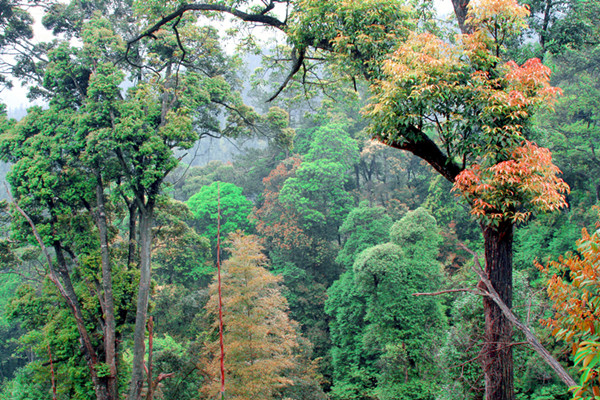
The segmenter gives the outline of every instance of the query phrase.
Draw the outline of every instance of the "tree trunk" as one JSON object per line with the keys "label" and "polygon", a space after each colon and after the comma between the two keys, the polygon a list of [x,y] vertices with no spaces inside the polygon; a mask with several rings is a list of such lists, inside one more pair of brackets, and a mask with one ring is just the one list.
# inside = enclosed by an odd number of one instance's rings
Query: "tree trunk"
{"label": "tree trunk", "polygon": [[132,375],[129,390],[128,400],[136,400],[139,398],[144,381],[145,332],[150,290],[151,243],[152,239],[153,206],[148,204],[145,208],[139,207],[140,223],[139,225],[140,239],[139,247],[140,251],[140,278],[138,292],[136,319],[134,333],[134,341]]}
{"label": "tree trunk", "polygon": [[116,326],[114,308],[114,301],[112,285],[112,269],[108,245],[108,227],[102,179],[99,172],[95,172],[97,181],[96,190],[97,210],[95,214],[96,223],[98,228],[101,248],[102,282],[103,293],[98,295],[102,295],[104,302],[104,339],[105,361],[111,372],[107,378],[107,390],[110,399],[118,399],[116,348]]}
{"label": "tree trunk", "polygon": [[467,33],[471,33],[471,29],[466,23],[467,14],[468,10],[468,7],[470,0],[452,0],[455,15],[457,19],[461,33],[465,34]]}
{"label": "tree trunk", "polygon": [[[492,299],[484,296],[485,330],[485,342],[482,352],[482,364],[485,376],[485,400],[514,400],[513,366],[512,351],[512,325]],[[482,226],[484,239],[486,264],[485,271],[490,282],[503,302],[510,308],[512,307],[512,258],[513,226],[512,222],[501,222],[498,227]]]}
{"label": "tree trunk", "polygon": [[128,261],[127,268],[131,268],[131,266],[135,264],[136,246],[136,236],[137,210],[137,205],[134,200],[132,203],[128,205],[129,215],[129,231],[128,254]]}

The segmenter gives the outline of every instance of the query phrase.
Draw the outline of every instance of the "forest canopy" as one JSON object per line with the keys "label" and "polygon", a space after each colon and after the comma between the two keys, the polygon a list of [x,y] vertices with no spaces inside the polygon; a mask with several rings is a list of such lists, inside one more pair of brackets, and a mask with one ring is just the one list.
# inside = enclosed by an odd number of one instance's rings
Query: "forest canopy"
{"label": "forest canopy", "polygon": [[[0,202],[0,399],[169,399],[498,400],[593,399],[600,395],[597,332],[600,313],[596,298],[600,177],[598,112],[599,96],[600,5],[596,1],[514,0],[452,1],[453,15],[442,19],[433,1],[423,0],[208,2],[109,1],[71,2],[0,0],[0,97],[7,103],[10,86],[21,84],[36,103],[19,119],[2,103],[0,111],[0,171],[6,174],[6,199]],[[34,22],[39,17],[48,34],[42,38]]]}

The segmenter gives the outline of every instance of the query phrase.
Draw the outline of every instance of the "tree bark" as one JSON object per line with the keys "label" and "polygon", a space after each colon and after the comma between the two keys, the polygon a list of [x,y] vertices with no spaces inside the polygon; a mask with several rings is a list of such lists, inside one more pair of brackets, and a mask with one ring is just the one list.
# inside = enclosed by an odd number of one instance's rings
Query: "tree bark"
{"label": "tree bark", "polygon": [[128,254],[128,262],[127,267],[130,268],[135,263],[136,249],[136,235],[137,213],[137,205],[135,201],[128,205],[129,215],[129,231]]}
{"label": "tree bark", "polygon": [[108,245],[108,225],[105,207],[104,189],[102,179],[99,172],[96,170],[96,191],[97,209],[95,214],[96,224],[98,229],[101,248],[101,259],[103,299],[104,301],[104,340],[105,362],[109,367],[110,373],[107,378],[107,388],[109,399],[118,399],[117,369],[116,350],[116,324],[114,308],[114,299],[112,285],[112,268]]}
{"label": "tree bark", "polygon": [[[500,307],[489,297],[483,298],[485,318],[485,342],[482,352],[482,365],[485,377],[485,400],[514,400],[513,364],[512,351],[512,324],[504,315]],[[509,221],[502,221],[498,227],[482,226],[483,231],[486,263],[485,272],[491,284],[508,308],[512,308],[512,260],[513,224]]]}
{"label": "tree bark", "polygon": [[516,327],[523,332],[529,344],[553,370],[564,383],[569,387],[578,386],[575,381],[555,358],[547,351],[528,327],[518,319],[509,307],[503,302],[493,286],[491,284],[485,273],[481,267],[477,254],[463,245],[464,249],[474,256],[475,265],[473,268],[485,285],[485,291],[483,295],[488,297],[496,303],[508,320]]}
{"label": "tree bark", "polygon": [[463,34],[471,33],[471,28],[466,24],[466,20],[468,9],[468,7],[470,0],[452,0],[455,16],[457,17],[457,21],[460,29]]}
{"label": "tree bark", "polygon": [[[400,135],[403,136],[401,140],[389,140],[385,138],[376,138],[386,145],[398,149],[408,151],[426,162],[430,165],[440,174],[450,182],[453,183],[456,177],[463,169],[453,161],[452,157],[443,153],[439,146],[422,131],[414,126],[406,128],[406,134]],[[410,139],[404,137],[409,135]]]}
{"label": "tree bark", "polygon": [[139,208],[140,221],[139,226],[140,236],[139,250],[140,248],[140,279],[138,291],[136,318],[134,333],[134,341],[132,375],[129,390],[128,400],[136,400],[139,398],[144,381],[144,373],[145,337],[146,323],[150,291],[151,244],[152,240],[153,205],[148,205]]}

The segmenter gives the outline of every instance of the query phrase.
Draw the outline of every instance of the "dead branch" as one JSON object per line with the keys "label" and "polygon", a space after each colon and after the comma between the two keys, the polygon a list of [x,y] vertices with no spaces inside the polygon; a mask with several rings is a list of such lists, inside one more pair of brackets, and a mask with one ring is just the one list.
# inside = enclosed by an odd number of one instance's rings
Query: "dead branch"
{"label": "dead branch", "polygon": [[434,292],[414,293],[411,295],[416,296],[434,296],[451,293],[462,292],[466,292],[478,295],[483,295],[481,291],[473,289],[465,288],[461,288],[457,289],[451,289]]}
{"label": "dead branch", "polygon": [[491,299],[499,307],[506,318],[516,327],[524,333],[528,344],[534,349],[568,387],[578,386],[574,380],[560,364],[544,347],[537,339],[528,327],[520,321],[512,311],[502,300],[485,273],[480,263],[478,254],[468,248],[463,243],[458,245],[474,257],[474,264],[473,269],[487,288],[485,295]]}

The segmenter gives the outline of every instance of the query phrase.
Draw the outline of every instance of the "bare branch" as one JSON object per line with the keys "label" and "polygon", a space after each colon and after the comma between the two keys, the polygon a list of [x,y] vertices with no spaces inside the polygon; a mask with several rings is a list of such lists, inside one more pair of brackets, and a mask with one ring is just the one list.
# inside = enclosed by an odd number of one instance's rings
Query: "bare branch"
{"label": "bare branch", "polygon": [[466,292],[478,295],[485,295],[485,294],[478,290],[471,289],[467,288],[461,288],[459,289],[452,289],[444,290],[436,292],[414,293],[411,295],[416,296],[434,296],[451,293],[462,292]]}
{"label": "bare branch", "polygon": [[131,46],[131,45],[146,37],[151,37],[166,24],[180,17],[185,13],[189,11],[216,11],[228,13],[246,22],[256,22],[282,30],[285,26],[285,23],[276,18],[262,13],[256,14],[249,14],[242,11],[238,10],[233,7],[217,4],[187,4],[182,6],[170,14],[164,17],[155,24],[127,42],[127,54]]}
{"label": "bare branch", "polygon": [[463,244],[458,245],[473,256],[474,260],[474,264],[473,269],[477,274],[485,285],[487,289],[486,295],[499,307],[504,315],[511,323],[525,334],[526,339],[529,344],[542,358],[568,387],[578,386],[574,380],[560,364],[543,346],[527,326],[521,322],[511,310],[503,301],[489,280],[481,266],[478,254],[468,248]]}

